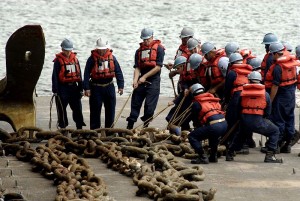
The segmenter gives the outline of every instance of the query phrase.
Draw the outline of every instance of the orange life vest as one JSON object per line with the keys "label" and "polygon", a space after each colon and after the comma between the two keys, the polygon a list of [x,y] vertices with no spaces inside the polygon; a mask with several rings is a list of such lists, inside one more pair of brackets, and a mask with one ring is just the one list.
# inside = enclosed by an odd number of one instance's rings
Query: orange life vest
{"label": "orange life vest", "polygon": [[265,94],[265,86],[261,84],[247,84],[243,86],[243,89],[241,93],[241,100],[242,114],[249,114],[262,115],[264,114],[264,110],[266,107],[267,106]]}
{"label": "orange life vest", "polygon": [[158,46],[162,46],[160,40],[153,40],[148,47],[144,42],[140,43],[140,47],[138,50],[138,66],[140,69],[145,68],[154,68],[156,65],[157,56],[157,52]]}
{"label": "orange life vest", "polygon": [[233,88],[231,92],[232,95],[235,91],[241,91],[243,87],[243,85],[248,83],[248,74],[251,74],[253,67],[247,64],[233,64],[230,69],[230,70],[235,71],[237,76],[233,84]]}
{"label": "orange life vest", "polygon": [[218,84],[224,80],[223,74],[222,73],[218,66],[218,61],[219,63],[220,58],[226,56],[225,50],[223,49],[218,49],[215,58],[214,57],[213,61],[208,61],[205,65],[206,69],[204,70],[200,70],[200,79],[204,79],[205,78],[207,73],[209,74],[210,82],[211,85],[214,86]]}
{"label": "orange life vest", "polygon": [[207,76],[206,77],[206,72],[208,64],[208,62],[204,56],[202,62],[200,66],[196,71],[198,72],[196,72],[199,79],[200,84],[201,84],[205,87],[207,87],[208,83]]}
{"label": "orange life vest", "polygon": [[279,65],[281,69],[282,73],[281,74],[281,82],[279,86],[286,86],[291,85],[297,82],[296,71],[296,67],[299,66],[299,62],[296,59],[295,55],[287,54],[278,58],[271,66],[266,75],[265,84],[266,88],[271,88],[272,86],[273,76],[273,72],[276,65]]}
{"label": "orange life vest", "polygon": [[91,50],[92,56],[95,62],[94,66],[91,71],[91,73],[90,75],[93,80],[105,78],[111,78],[115,77],[115,67],[113,59],[112,50],[108,49],[107,50],[103,56],[99,55],[98,51],[96,50]]}
{"label": "orange life vest", "polygon": [[71,52],[69,58],[65,57],[63,53],[62,52],[58,54],[56,54],[56,58],[54,59],[54,63],[57,59],[59,61],[60,65],[59,79],[61,83],[77,82],[81,81],[81,73],[79,63],[77,58],[76,57],[76,53]]}
{"label": "orange life vest", "polygon": [[243,49],[239,51],[241,52],[240,53],[243,58],[243,63],[246,63],[244,64],[248,63],[248,60],[256,57],[253,55],[252,56],[252,51],[248,49]]}
{"label": "orange life vest", "polygon": [[177,57],[182,56],[183,56],[187,58],[191,55],[189,50],[188,49],[187,45],[183,45],[181,44],[178,49],[176,53],[176,55],[174,59],[174,61]]}
{"label": "orange life vest", "polygon": [[213,115],[218,114],[223,114],[225,113],[221,110],[221,106],[219,102],[220,100],[220,99],[215,97],[210,93],[202,93],[204,94],[200,94],[194,97],[194,101],[199,103],[200,104],[202,108],[198,116],[198,118],[201,124],[205,124],[207,121],[207,119]]}

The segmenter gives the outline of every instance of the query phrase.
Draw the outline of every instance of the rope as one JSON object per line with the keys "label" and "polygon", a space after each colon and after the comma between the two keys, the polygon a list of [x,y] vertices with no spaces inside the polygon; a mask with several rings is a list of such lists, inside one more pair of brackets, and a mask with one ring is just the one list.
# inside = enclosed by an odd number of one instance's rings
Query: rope
{"label": "rope", "polygon": [[227,131],[227,132],[220,141],[219,144],[219,145],[224,143],[225,141],[238,126],[239,126],[240,120],[237,120],[233,126],[231,127],[229,131]]}
{"label": "rope", "polygon": [[168,140],[172,135],[171,133],[167,138],[159,142],[159,144],[161,144]]}
{"label": "rope", "polygon": [[180,125],[190,116],[191,112],[190,113],[191,109],[191,108],[193,104],[192,102],[190,105],[182,114],[183,115],[179,123],[178,122],[178,126],[182,126]]}
{"label": "rope", "polygon": [[[169,107],[169,105],[167,106],[160,111],[156,114],[144,121],[145,122],[147,122],[152,119],[153,120],[154,119],[160,114],[164,111]],[[141,126],[142,125],[144,124],[142,122],[140,125],[136,126],[133,130]]]}
{"label": "rope", "polygon": [[[170,77],[170,78],[172,85],[175,98],[178,96],[175,89],[175,85],[174,82],[173,77]],[[171,69],[169,69],[169,72],[171,72]]]}
{"label": "rope", "polygon": [[125,107],[127,104],[127,103],[129,100],[133,92],[131,92],[128,97],[120,111],[117,116],[115,120],[111,126],[111,128],[113,128],[118,120]]}
{"label": "rope", "polygon": [[172,124],[177,121],[174,121],[174,117],[175,118],[183,103],[186,97],[184,96],[179,104],[176,109],[174,113],[170,119],[169,123],[167,125],[166,129]]}
{"label": "rope", "polygon": [[54,94],[51,98],[50,103],[50,112],[49,117],[50,115],[49,124],[49,128],[51,131],[52,117],[52,111],[51,113],[52,110],[53,100],[55,96]]}
{"label": "rope", "polygon": [[[174,82],[173,77],[170,77],[170,78],[172,85],[175,98],[178,96],[175,89],[175,86]],[[168,68],[168,64],[162,64],[170,71],[168,72],[172,72],[171,69]]]}
{"label": "rope", "polygon": [[[65,125],[64,113],[62,103],[60,97],[57,95],[53,95],[50,101],[50,117],[49,124],[49,128],[51,131],[52,116],[51,112],[53,103],[53,99],[56,98],[56,105],[58,120],[60,115],[58,107],[59,106],[63,109],[62,110],[63,115],[62,113],[63,122]],[[56,126],[58,130],[58,121],[56,125]],[[57,105],[58,103],[59,105]]]}
{"label": "rope", "polygon": [[185,117],[185,116],[188,112],[189,114],[191,110],[189,107],[181,113],[174,121],[175,122],[180,120],[180,123],[179,121],[178,126],[182,125],[181,124],[188,116]]}

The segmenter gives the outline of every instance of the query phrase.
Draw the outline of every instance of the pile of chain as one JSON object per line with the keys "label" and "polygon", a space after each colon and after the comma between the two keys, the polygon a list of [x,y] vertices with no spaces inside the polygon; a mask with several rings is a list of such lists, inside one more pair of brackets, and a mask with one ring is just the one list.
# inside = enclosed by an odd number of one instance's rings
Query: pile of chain
{"label": "pile of chain", "polygon": [[[57,187],[57,195],[55,199],[57,201],[67,201],[79,199],[82,200],[89,200],[98,201],[109,200],[106,186],[101,178],[96,176],[85,160],[74,153],[66,151],[65,144],[73,142],[70,138],[64,136],[59,132],[42,131],[41,129],[27,128],[22,128],[22,131],[31,133],[35,131],[33,136],[35,136],[28,141],[41,141],[49,138],[46,145],[38,145],[35,149],[31,148],[31,144],[27,141],[23,141],[16,143],[20,137],[16,135],[7,138],[7,134],[5,135],[8,142],[15,142],[15,143],[2,143],[2,154],[9,155],[15,155],[20,160],[33,163],[33,171],[41,173],[45,178],[53,180]],[[25,136],[30,137],[23,132],[21,136]],[[22,140],[27,140],[23,137],[22,137]]]}
{"label": "pile of chain", "polygon": [[[70,200],[74,199],[91,200],[102,200],[107,199],[107,190],[102,178],[96,177],[84,158],[79,158],[80,155],[86,158],[99,158],[108,165],[107,167],[133,178],[134,185],[138,185],[137,196],[147,195],[154,200],[179,200],[183,201],[200,200],[213,200],[217,189],[204,190],[199,188],[194,182],[203,181],[205,176],[201,166],[196,166],[190,167],[177,160],[175,156],[187,158],[192,158],[197,156],[187,141],[188,133],[183,132],[181,136],[171,135],[168,130],[162,130],[155,128],[147,128],[139,130],[116,129],[76,130],[72,130],[64,129],[53,132],[30,127],[31,128],[25,128],[12,135],[5,132],[1,140],[3,149],[6,155],[11,154],[16,156],[20,160],[29,161],[34,165],[33,170],[39,172],[46,178],[53,179],[57,187],[57,195],[55,200]],[[31,148],[29,141],[40,142],[47,139],[46,145],[38,145],[35,149]],[[208,144],[204,142],[204,147]]]}

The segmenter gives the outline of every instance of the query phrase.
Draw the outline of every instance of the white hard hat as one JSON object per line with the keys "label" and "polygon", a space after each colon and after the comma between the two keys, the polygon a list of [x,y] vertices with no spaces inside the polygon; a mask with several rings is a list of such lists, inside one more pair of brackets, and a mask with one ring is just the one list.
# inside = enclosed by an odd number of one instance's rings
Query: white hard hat
{"label": "white hard hat", "polygon": [[99,38],[96,42],[96,49],[104,50],[110,48],[107,40],[102,38]]}
{"label": "white hard hat", "polygon": [[218,62],[218,67],[221,71],[223,76],[225,77],[226,75],[227,70],[229,62],[229,58],[227,57],[221,57]]}

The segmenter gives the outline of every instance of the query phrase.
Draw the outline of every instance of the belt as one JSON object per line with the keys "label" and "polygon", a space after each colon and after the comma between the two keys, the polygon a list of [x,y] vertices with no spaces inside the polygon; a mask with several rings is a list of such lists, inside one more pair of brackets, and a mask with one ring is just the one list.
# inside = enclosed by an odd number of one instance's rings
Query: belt
{"label": "belt", "polygon": [[111,84],[113,84],[113,81],[110,82],[105,84],[92,83],[93,86],[96,86],[105,87]]}
{"label": "belt", "polygon": [[76,84],[76,82],[68,82],[64,83],[65,85],[72,86]]}
{"label": "belt", "polygon": [[223,119],[214,120],[209,122],[209,125],[212,125],[218,123],[226,121],[225,120],[225,118],[221,118]]}

